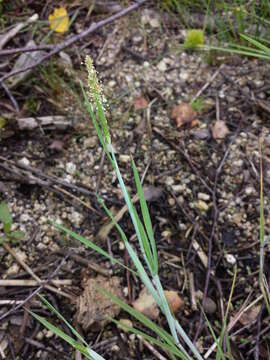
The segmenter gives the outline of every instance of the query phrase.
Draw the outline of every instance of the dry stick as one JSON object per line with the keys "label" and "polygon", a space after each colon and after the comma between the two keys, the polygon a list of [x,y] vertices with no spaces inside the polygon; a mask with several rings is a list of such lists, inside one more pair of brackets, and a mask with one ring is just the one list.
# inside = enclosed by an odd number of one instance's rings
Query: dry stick
{"label": "dry stick", "polygon": [[[32,276],[39,284],[46,283],[46,280],[45,282],[39,278],[25,262],[20,258],[6,242],[5,241],[2,245],[11,255],[21,266],[24,270],[28,272],[30,276]],[[49,290],[55,293],[70,299],[72,300],[75,298],[74,297],[50,285],[45,284],[44,287]]]}
{"label": "dry stick", "polygon": [[54,55],[66,48],[69,47],[76,42],[83,39],[92,33],[95,32],[104,26],[111,23],[120,18],[124,16],[130,12],[135,10],[148,1],[146,0],[142,0],[134,4],[125,8],[119,12],[111,16],[106,19],[102,20],[97,23],[94,23],[87,29],[78,34],[71,37],[61,43],[57,45],[47,54],[38,60],[33,64],[26,67],[22,69],[17,70],[13,70],[6,74],[0,78],[0,83],[13,76],[31,69],[39,65]]}
{"label": "dry stick", "polygon": [[189,284],[190,292],[191,303],[191,307],[193,311],[197,311],[198,309],[196,299],[196,295],[194,281],[194,276],[193,272],[188,271]]}
{"label": "dry stick", "polygon": [[[24,300],[0,300],[0,306],[4,306],[9,305],[13,306],[14,305],[19,305],[25,303]],[[35,302],[34,305],[39,305],[42,303],[38,302]]]}
{"label": "dry stick", "polygon": [[17,102],[13,95],[11,93],[7,86],[3,83],[5,82],[0,82],[0,84],[8,96],[12,103],[17,113],[18,111],[19,113],[19,109],[20,110]]}
{"label": "dry stick", "polygon": [[52,50],[55,46],[56,45],[43,44],[45,45],[31,46],[20,47],[12,49],[8,49],[0,50],[0,56],[4,56],[11,55],[18,53],[22,53],[38,51],[43,50]]}
{"label": "dry stick", "polygon": [[[40,282],[36,280],[22,279],[0,279],[0,286],[8,287],[11,286],[15,286],[19,287],[24,286],[30,287],[35,286],[39,286],[40,284]],[[67,286],[72,285],[72,280],[70,279],[57,279],[55,280],[51,280],[51,284],[55,285],[56,286]]]}

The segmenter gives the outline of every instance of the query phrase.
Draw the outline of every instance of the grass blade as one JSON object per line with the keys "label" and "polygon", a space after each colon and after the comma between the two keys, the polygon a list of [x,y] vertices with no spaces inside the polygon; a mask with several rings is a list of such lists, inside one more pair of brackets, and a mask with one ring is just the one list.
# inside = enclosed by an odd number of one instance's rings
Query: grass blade
{"label": "grass blade", "polygon": [[44,326],[73,347],[74,348],[79,351],[88,359],[93,360],[91,359],[100,360],[106,360],[98,354],[94,352],[92,353],[96,354],[91,357],[87,348],[72,338],[60,329],[49,322],[44,318],[28,310],[30,314]]}
{"label": "grass blade", "polygon": [[84,237],[68,229],[62,225],[55,223],[53,223],[56,228],[57,228],[71,237],[79,241],[96,252],[103,256],[107,258],[111,261],[116,263],[124,268],[129,271],[134,273],[134,271],[130,268],[125,265],[120,261],[116,259],[100,247]]}
{"label": "grass blade", "polygon": [[151,255],[153,267],[153,275],[156,275],[158,272],[158,258],[157,254],[156,243],[154,237],[152,224],[147,204],[145,199],[144,192],[142,187],[137,169],[137,168],[133,159],[132,160],[132,166],[135,180],[138,194],[139,195],[140,205],[146,231],[151,245]]}

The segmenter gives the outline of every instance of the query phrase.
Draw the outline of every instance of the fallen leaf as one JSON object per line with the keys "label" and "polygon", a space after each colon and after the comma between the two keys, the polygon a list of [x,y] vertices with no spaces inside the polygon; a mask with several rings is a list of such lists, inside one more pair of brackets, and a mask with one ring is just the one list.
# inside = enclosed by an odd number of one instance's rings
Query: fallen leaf
{"label": "fallen leaf", "polygon": [[178,294],[178,292],[174,290],[169,290],[171,291],[164,290],[165,296],[169,304],[170,308],[173,313],[175,313],[181,309],[183,307],[184,303],[183,301]]}
{"label": "fallen leaf", "polygon": [[[160,311],[154,299],[151,294],[150,295],[146,288],[143,288],[143,289],[140,293],[138,298],[132,304],[135,309],[153,320],[156,320],[159,316]],[[183,306],[184,303],[182,299],[181,299],[176,291],[170,290],[172,291],[164,291],[165,295],[166,298],[173,313],[175,313],[180,310]]]}
{"label": "fallen leaf", "polygon": [[243,313],[239,320],[239,321],[243,326],[247,325],[252,322],[256,320],[261,310],[261,304],[258,305],[253,307],[248,310],[247,312]]}
{"label": "fallen leaf", "polygon": [[221,140],[225,138],[228,134],[230,132],[225,122],[221,120],[217,120],[212,129],[212,135],[215,140]]}
{"label": "fallen leaf", "polygon": [[59,33],[63,33],[67,31],[69,27],[69,18],[66,9],[63,7],[59,7],[54,10],[53,14],[50,14],[48,20],[49,18],[50,29],[54,31]]}
{"label": "fallen leaf", "polygon": [[176,123],[178,128],[180,128],[184,125],[191,124],[195,119],[197,115],[196,111],[187,103],[181,103],[183,104],[178,105],[173,108],[171,116],[173,120],[175,120]]}
{"label": "fallen leaf", "polygon": [[115,276],[108,278],[99,275],[94,278],[89,278],[85,283],[84,291],[81,295],[77,300],[76,304],[77,310],[76,315],[76,319],[85,331],[87,331],[91,328],[94,331],[98,331],[104,327],[109,321],[108,317],[114,318],[116,316],[120,313],[120,306],[116,304],[107,296],[98,290],[98,287],[102,288],[105,290],[109,291],[119,298],[122,298],[122,294],[120,288],[120,278]]}
{"label": "fallen leaf", "polygon": [[156,304],[154,299],[151,294],[150,295],[146,288],[143,288],[143,289],[140,293],[138,298],[132,304],[133,306],[138,312],[142,313],[146,316],[153,320],[157,319],[159,316],[159,310],[157,304]]}
{"label": "fallen leaf", "polygon": [[133,102],[133,106],[135,111],[137,110],[146,109],[148,106],[148,102],[145,98],[144,96],[138,96],[140,97],[136,97]]}

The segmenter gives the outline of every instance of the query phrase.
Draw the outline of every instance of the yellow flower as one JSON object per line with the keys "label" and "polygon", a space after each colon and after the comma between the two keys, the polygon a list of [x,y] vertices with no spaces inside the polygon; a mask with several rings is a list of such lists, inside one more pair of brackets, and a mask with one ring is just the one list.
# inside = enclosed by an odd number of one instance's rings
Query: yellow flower
{"label": "yellow flower", "polygon": [[50,29],[54,30],[54,31],[59,33],[63,33],[67,31],[69,26],[69,18],[66,9],[63,7],[59,7],[54,10],[54,13],[49,15],[49,17]]}

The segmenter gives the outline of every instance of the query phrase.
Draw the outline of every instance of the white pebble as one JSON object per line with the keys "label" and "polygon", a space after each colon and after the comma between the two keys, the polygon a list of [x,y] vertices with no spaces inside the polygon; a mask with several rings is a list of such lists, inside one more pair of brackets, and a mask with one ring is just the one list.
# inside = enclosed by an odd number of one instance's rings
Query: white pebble
{"label": "white pebble", "polygon": [[231,265],[235,265],[236,263],[236,259],[234,255],[230,254],[226,254],[225,257],[226,261]]}
{"label": "white pebble", "polygon": [[30,161],[25,157],[21,158],[19,161],[18,159],[18,164],[24,166],[29,166],[30,165]]}
{"label": "white pebble", "polygon": [[210,199],[210,195],[208,194],[199,192],[198,195],[198,199],[202,200],[207,201]]}
{"label": "white pebble", "polygon": [[72,162],[68,162],[66,165],[66,170],[68,174],[74,175],[76,172],[76,165]]}

